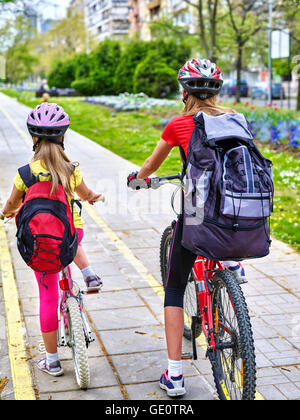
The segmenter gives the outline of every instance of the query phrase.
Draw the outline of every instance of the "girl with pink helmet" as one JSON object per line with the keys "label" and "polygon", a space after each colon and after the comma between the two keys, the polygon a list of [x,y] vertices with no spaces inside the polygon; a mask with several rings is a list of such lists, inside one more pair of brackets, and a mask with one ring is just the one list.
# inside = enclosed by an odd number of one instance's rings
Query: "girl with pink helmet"
{"label": "girl with pink helmet", "polygon": [[[78,163],[73,164],[64,151],[64,136],[70,124],[69,116],[63,108],[54,103],[43,103],[32,110],[29,114],[27,121],[27,127],[33,139],[33,147],[34,155],[30,165],[31,172],[36,176],[40,174],[51,173],[52,191],[53,193],[61,182],[70,206],[75,193],[79,196],[81,200],[87,201],[92,205],[102,196],[88,188],[83,179],[81,172],[78,167]],[[58,274],[46,274],[41,282],[41,273],[34,272],[38,282],[40,301],[40,326],[46,350],[46,358],[39,361],[38,366],[41,370],[53,376],[59,376],[63,374],[63,370],[60,364],[57,351],[58,307]],[[74,207],[73,214],[74,223],[77,233],[79,246],[74,261],[81,271],[88,290],[99,290],[103,283],[90,266],[86,255],[81,245],[83,234],[83,223],[79,213]],[[27,191],[27,188],[18,172],[15,178],[12,192],[10,197],[2,210],[3,215],[8,218],[15,216]],[[49,180],[49,177],[42,177],[43,182]]]}

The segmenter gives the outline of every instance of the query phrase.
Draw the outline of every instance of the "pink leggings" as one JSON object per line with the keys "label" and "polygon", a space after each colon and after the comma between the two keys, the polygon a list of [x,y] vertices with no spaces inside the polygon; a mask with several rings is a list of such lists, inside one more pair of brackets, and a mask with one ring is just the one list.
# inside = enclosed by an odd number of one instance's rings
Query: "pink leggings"
{"label": "pink leggings", "polygon": [[[45,333],[56,331],[58,328],[58,303],[59,297],[58,288],[59,274],[49,274],[44,276],[43,283],[45,283],[48,289],[41,283],[41,273],[37,272],[34,272],[38,283],[40,300],[40,321],[41,331]],[[83,229],[77,229],[79,247],[81,243],[83,236]]]}

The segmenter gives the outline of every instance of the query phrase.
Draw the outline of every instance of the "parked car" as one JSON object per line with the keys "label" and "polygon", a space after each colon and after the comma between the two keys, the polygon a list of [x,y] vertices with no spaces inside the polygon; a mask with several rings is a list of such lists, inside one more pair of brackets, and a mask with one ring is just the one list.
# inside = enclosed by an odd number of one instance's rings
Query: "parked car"
{"label": "parked car", "polygon": [[[230,81],[225,81],[222,87],[222,89],[220,93],[221,96],[226,95],[231,96],[235,96],[236,94],[236,80],[228,80]],[[249,88],[247,83],[245,80],[241,80],[241,84],[240,88],[241,96],[243,96],[247,97]]]}
{"label": "parked car", "polygon": [[[265,83],[254,86],[251,90],[251,98],[254,99],[258,98],[267,100],[269,95],[268,92],[269,92],[269,88],[268,84]],[[280,98],[285,99],[286,97],[284,89],[282,83],[272,83],[272,99],[282,99]]]}
{"label": "parked car", "polygon": [[75,91],[76,90],[70,88],[62,89],[54,87],[50,89],[46,90],[41,87],[40,88],[40,89],[36,91],[36,96],[37,98],[42,97],[44,93],[48,93],[50,96],[51,97],[57,97],[61,96],[68,97],[75,97],[80,95]]}

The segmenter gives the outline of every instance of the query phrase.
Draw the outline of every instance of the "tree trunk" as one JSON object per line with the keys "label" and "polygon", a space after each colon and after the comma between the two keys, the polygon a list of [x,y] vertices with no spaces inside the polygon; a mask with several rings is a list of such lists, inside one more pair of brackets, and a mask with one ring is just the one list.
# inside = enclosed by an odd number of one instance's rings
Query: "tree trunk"
{"label": "tree trunk", "polygon": [[241,44],[241,41],[239,41],[238,48],[238,54],[236,66],[237,73],[236,86],[236,100],[239,104],[240,101],[241,95],[241,78],[242,64],[242,60],[243,48]]}

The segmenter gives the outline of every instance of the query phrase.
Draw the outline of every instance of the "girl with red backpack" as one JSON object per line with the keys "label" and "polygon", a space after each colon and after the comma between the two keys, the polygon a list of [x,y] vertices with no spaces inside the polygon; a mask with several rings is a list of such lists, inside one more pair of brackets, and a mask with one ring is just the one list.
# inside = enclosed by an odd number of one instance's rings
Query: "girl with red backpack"
{"label": "girl with red backpack", "polygon": [[[30,267],[34,269],[39,288],[40,304],[40,326],[46,350],[46,358],[38,362],[38,367],[43,371],[53,376],[59,376],[64,373],[58,358],[57,347],[58,312],[58,282],[60,269],[74,261],[82,273],[88,290],[99,290],[103,283],[90,266],[86,255],[81,245],[83,234],[83,223],[79,213],[74,206],[74,197],[75,193],[84,201],[88,201],[92,206],[101,196],[86,186],[77,163],[73,164],[64,152],[64,136],[70,124],[69,116],[60,106],[50,103],[43,103],[30,112],[27,121],[27,127],[33,139],[34,156],[30,164],[19,169],[14,181],[13,189],[10,197],[2,210],[3,216],[7,218],[16,217],[18,229],[18,247],[23,258]],[[61,243],[57,246],[57,237],[60,231],[63,237]],[[68,259],[65,264],[61,263],[69,252]]]}

